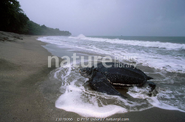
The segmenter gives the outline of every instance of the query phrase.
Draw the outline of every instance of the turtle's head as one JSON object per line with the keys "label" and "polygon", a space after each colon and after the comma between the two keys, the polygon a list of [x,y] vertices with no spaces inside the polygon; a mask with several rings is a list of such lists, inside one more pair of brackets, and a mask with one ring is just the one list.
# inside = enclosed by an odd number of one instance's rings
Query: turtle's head
{"label": "turtle's head", "polygon": [[83,68],[79,70],[80,73],[83,77],[90,78],[90,77],[92,73],[92,68]]}

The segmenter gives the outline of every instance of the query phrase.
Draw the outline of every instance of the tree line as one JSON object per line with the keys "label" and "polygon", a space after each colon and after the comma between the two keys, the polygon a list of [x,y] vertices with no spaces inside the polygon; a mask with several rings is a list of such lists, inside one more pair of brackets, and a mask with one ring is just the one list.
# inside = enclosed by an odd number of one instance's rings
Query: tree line
{"label": "tree line", "polygon": [[18,1],[16,0],[1,0],[0,3],[0,17],[1,15],[0,24],[0,30],[3,31],[13,32],[21,34],[39,35],[58,35],[69,36],[72,34],[68,31],[60,31],[57,27],[56,29],[50,28],[44,25],[40,25],[32,21],[28,18],[24,12],[20,7],[20,5]]}

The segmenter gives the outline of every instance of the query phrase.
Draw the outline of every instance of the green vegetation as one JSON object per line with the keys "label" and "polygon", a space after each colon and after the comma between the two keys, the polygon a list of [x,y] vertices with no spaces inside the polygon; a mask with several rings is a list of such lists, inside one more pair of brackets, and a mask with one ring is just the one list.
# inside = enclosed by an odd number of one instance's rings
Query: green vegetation
{"label": "green vegetation", "polygon": [[55,35],[70,36],[71,34],[70,32],[66,31],[60,31],[59,29],[55,29],[47,27],[44,25],[40,26],[39,24],[35,23],[28,18],[20,7],[20,5],[18,1],[16,0],[1,0],[0,3],[0,17],[1,15],[0,24],[0,30],[3,31],[13,32],[23,34],[40,35]]}

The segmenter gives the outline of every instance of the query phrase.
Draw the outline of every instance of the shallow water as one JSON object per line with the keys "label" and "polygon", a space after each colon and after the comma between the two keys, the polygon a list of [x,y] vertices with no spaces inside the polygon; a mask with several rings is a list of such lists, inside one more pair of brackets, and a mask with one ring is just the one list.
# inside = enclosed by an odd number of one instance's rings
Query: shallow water
{"label": "shallow water", "polygon": [[[65,55],[71,56],[73,52],[78,52],[78,55],[97,55],[106,56],[108,55],[114,57],[121,56],[125,55],[130,56],[134,55],[137,58],[133,61],[136,62],[138,68],[142,70],[148,75],[153,77],[152,81],[157,84],[157,88],[158,94],[153,96],[149,96],[147,86],[142,88],[132,87],[124,90],[123,92],[129,99],[124,99],[118,96],[108,95],[94,91],[89,87],[88,83],[88,79],[80,75],[79,71],[80,67],[74,67],[72,63],[64,67],[60,67],[50,73],[50,82],[58,82],[60,86],[60,95],[54,104],[57,108],[76,113],[82,116],[87,117],[98,117],[102,118],[110,116],[117,113],[122,113],[145,110],[153,107],[157,107],[168,110],[176,110],[180,111],[185,112],[185,103],[184,105],[185,98],[184,94],[185,90],[185,80],[184,55],[183,50],[185,49],[184,44],[173,43],[169,42],[150,42],[140,41],[142,42],[131,40],[130,42],[117,39],[109,39],[101,38],[101,40],[98,38],[87,37],[83,36],[77,37],[44,37],[39,39],[50,44],[45,46],[52,54],[61,57]],[[134,62],[128,58],[126,61],[129,62]],[[68,49],[63,52],[64,47]],[[77,62],[80,63],[79,59]]]}
{"label": "shallow water", "polygon": [[[140,64],[158,69],[165,70],[170,72],[174,72],[185,73],[185,37],[177,38],[179,37],[167,37],[169,38],[159,37],[158,38],[150,37],[144,38],[146,40],[139,40],[143,38],[137,38],[139,39],[137,41],[135,36],[135,38],[128,38],[127,36],[126,40],[122,36],[120,40],[119,37],[110,38],[90,37],[85,37],[84,35],[80,35],[77,37],[45,37],[38,39],[40,40],[48,43],[53,44],[59,48],[63,48],[66,47],[72,49],[74,52],[79,51],[89,53],[93,53],[94,55],[98,55],[111,56],[121,61],[126,60],[130,60],[128,59],[132,58],[139,64]],[[136,39],[134,40],[127,40],[129,39]],[[152,40],[157,39],[154,41]],[[161,41],[164,40],[166,41]]]}

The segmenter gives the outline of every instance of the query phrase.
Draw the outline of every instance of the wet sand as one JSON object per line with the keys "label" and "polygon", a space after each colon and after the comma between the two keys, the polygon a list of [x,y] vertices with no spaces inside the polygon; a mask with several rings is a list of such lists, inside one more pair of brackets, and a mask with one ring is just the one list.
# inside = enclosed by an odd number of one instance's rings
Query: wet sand
{"label": "wet sand", "polygon": [[47,68],[47,58],[52,55],[45,49],[41,45],[46,44],[36,40],[37,37],[33,36],[20,35],[11,33],[0,32],[0,90],[0,122],[44,122],[49,121],[47,122],[55,121],[58,112],[53,103],[51,103],[47,100],[44,97],[40,91],[39,84],[46,80],[48,75],[53,68]]}
{"label": "wet sand", "polygon": [[[55,108],[55,102],[58,97],[57,94],[59,91],[60,83],[56,83],[50,82],[49,75],[50,71],[54,70],[54,63],[52,68],[47,68],[47,58],[52,55],[46,50],[41,46],[46,44],[36,40],[36,36],[19,35],[17,34],[0,32],[0,122],[49,122],[62,121],[61,118],[72,118],[74,122],[79,118],[81,119],[82,117],[75,113],[68,112]],[[122,114],[113,115],[113,116],[107,118],[129,118],[129,122],[162,122],[166,121],[171,122],[177,121],[178,122],[185,122],[185,113],[177,111],[172,111],[164,110],[157,108],[153,108],[139,112],[133,112]],[[46,94],[53,97],[46,97],[45,93]],[[44,87],[40,87],[44,85]],[[54,88],[56,89],[49,89]]]}

